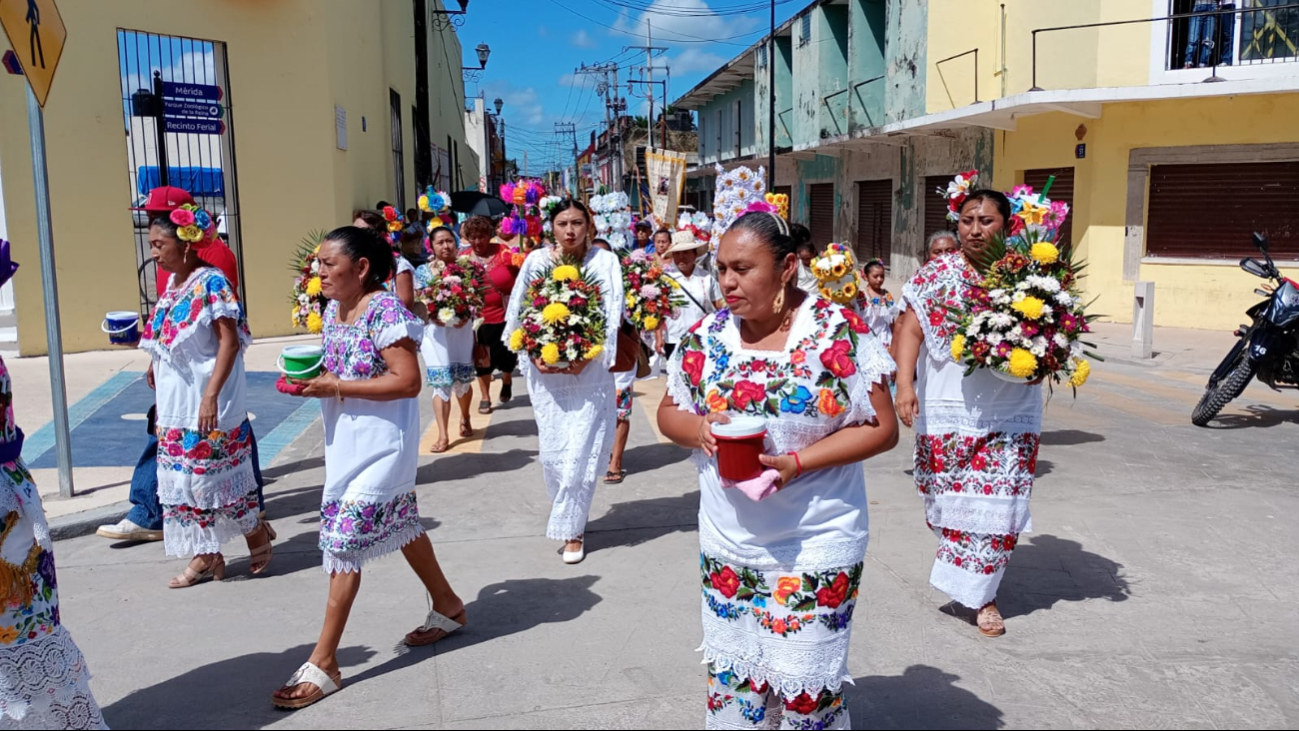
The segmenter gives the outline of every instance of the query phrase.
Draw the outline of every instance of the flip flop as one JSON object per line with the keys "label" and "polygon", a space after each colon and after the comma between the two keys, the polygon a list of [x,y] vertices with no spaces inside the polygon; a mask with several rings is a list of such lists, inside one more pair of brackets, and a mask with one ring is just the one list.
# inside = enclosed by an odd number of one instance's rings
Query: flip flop
{"label": "flip flop", "polygon": [[449,442],[444,439],[436,442],[430,447],[430,451],[437,454],[444,453],[449,449]]}
{"label": "flip flop", "polygon": [[481,400],[478,409],[479,414],[487,415],[492,413],[492,406],[490,400]]}
{"label": "flip flop", "polygon": [[314,704],[341,689],[342,685],[342,677],[340,672],[336,679],[329,676],[319,667],[307,661],[300,667],[280,689],[291,688],[304,683],[308,683],[316,686],[316,690],[307,696],[287,699],[272,695],[273,705],[279,708],[289,710],[297,710]]}
{"label": "flip flop", "polygon": [[627,474],[627,470],[620,470],[619,472],[607,471],[604,482],[611,485],[621,484],[624,480]]}

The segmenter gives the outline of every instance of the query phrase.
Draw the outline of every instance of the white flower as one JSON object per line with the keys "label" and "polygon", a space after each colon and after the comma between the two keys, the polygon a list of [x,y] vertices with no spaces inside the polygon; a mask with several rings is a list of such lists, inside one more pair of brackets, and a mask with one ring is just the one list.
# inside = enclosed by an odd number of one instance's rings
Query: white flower
{"label": "white flower", "polygon": [[318,274],[320,270],[320,264],[318,260],[312,262],[310,270],[314,274]]}
{"label": "white flower", "polygon": [[1056,333],[1054,337],[1054,341],[1057,347],[1064,348],[1069,347],[1069,341],[1067,337],[1062,333]]}
{"label": "white flower", "polygon": [[1034,355],[1040,358],[1045,356],[1046,352],[1046,347],[1041,345],[1032,347],[1030,352]]}
{"label": "white flower", "polygon": [[438,319],[444,323],[450,325],[455,324],[451,321],[456,317],[454,311],[450,308],[443,308],[438,311]]}
{"label": "white flower", "polygon": [[1018,291],[1013,295],[1012,300],[1014,303],[1018,303],[1025,299],[1027,295],[1025,291]]}
{"label": "white flower", "polygon": [[1073,296],[1066,292],[1061,292],[1055,295],[1054,300],[1059,304],[1067,308],[1072,306],[1074,304],[1074,300]]}
{"label": "white flower", "polygon": [[993,300],[996,300],[1004,296],[1007,292],[1003,289],[999,288],[988,292],[988,296]]}
{"label": "white flower", "polygon": [[994,326],[1001,329],[1010,328],[1014,323],[1014,317],[1008,313],[1000,312],[992,315],[991,319]]}
{"label": "white flower", "polygon": [[990,345],[995,346],[1003,342],[1005,338],[1000,332],[991,332],[986,339]]}
{"label": "white flower", "polygon": [[1074,341],[1070,346],[1070,353],[1072,358],[1081,358],[1084,354],[1084,345],[1079,341]]}

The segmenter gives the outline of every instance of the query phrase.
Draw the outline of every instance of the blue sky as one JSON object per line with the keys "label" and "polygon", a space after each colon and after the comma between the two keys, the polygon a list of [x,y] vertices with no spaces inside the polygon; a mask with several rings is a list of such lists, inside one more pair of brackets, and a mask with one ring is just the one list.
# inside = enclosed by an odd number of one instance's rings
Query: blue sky
{"label": "blue sky", "polygon": [[[646,18],[652,23],[654,45],[668,48],[652,61],[656,67],[668,67],[668,100],[673,100],[767,33],[770,11],[761,0],[472,0],[465,24],[458,29],[466,66],[477,66],[473,48],[485,41],[493,51],[480,83],[467,85],[466,96],[485,95],[490,109],[493,98],[502,98],[508,151],[523,166],[523,150],[529,150],[529,172],[535,175],[571,159],[571,140],[562,144],[554,132],[555,122],[577,124],[579,148],[588,144],[590,132],[605,121],[603,102],[596,94],[596,77],[573,75],[576,67],[617,60],[622,95],[628,98],[629,114],[646,115],[645,85],[635,87],[640,98],[628,96],[626,79],[644,77],[637,68],[646,65],[645,52],[624,52],[624,46],[646,46]],[[807,5],[811,0],[776,0],[778,25]],[[654,80],[663,79],[666,72],[656,68]],[[443,0],[445,5],[458,9],[457,0]],[[672,13],[692,12],[691,17],[675,17]]]}

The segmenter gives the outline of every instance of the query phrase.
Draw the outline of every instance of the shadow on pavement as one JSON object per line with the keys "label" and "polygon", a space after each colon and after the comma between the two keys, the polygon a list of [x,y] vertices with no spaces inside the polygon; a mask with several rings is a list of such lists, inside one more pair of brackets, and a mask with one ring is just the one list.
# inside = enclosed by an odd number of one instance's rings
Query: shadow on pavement
{"label": "shadow on pavement", "polygon": [[[227,554],[227,559],[230,575],[227,580],[269,579],[308,569],[320,570],[322,565],[322,557],[319,545],[319,506],[309,520],[300,521],[304,524],[310,524],[311,528],[286,537],[283,532],[274,543],[275,549],[272,561],[265,574],[254,576],[248,572],[249,560],[246,554],[232,558]],[[425,516],[419,521],[426,531],[433,531],[442,524],[437,519]]]}
{"label": "shadow on pavement", "polygon": [[588,538],[587,554],[614,547],[633,547],[672,533],[697,530],[700,495],[698,489],[681,496],[656,498],[615,503],[605,515],[587,523],[586,533],[588,537],[598,534],[594,539]]}
{"label": "shadow on pavement", "polygon": [[263,477],[267,479],[281,478],[288,475],[319,468],[325,465],[323,456],[312,457],[289,463],[282,464],[271,468],[263,469]]}
{"label": "shadow on pavement", "polygon": [[623,458],[623,466],[631,474],[648,472],[689,459],[690,451],[673,444],[656,444],[640,445],[625,450]]}
{"label": "shadow on pavement", "polygon": [[1064,429],[1041,432],[1041,446],[1063,446],[1085,444],[1105,441],[1105,436],[1101,434],[1073,429]]}
{"label": "shadow on pavement", "polygon": [[[418,468],[416,481],[418,486],[470,478],[492,473],[516,471],[532,463],[538,452],[534,450],[513,449],[502,453],[459,454],[440,457]],[[509,483],[497,483],[503,485]]]}
{"label": "shadow on pavement", "polygon": [[[270,696],[310,656],[315,644],[304,644],[278,652],[252,653],[203,666],[149,687],[137,690],[101,710],[107,723],[115,728],[152,729],[174,729],[178,719],[184,719],[184,728],[207,729],[249,728],[260,729],[286,719],[285,713],[274,708]],[[348,682],[347,669],[368,662],[377,652],[365,647],[345,647],[338,650],[338,659],[344,674],[345,689]]]}
{"label": "shadow on pavement", "polygon": [[1233,430],[1251,428],[1268,428],[1288,423],[1293,424],[1299,424],[1299,410],[1284,410],[1265,405],[1252,404],[1244,407],[1248,414],[1231,414],[1219,415],[1208,428],[1220,430]]}
{"label": "shadow on pavement", "polygon": [[845,694],[855,728],[886,729],[999,729],[1005,725],[1002,711],[970,691],[954,686],[959,676],[926,665],[912,665],[900,676],[871,676],[856,678],[854,687],[845,686]]}
{"label": "shadow on pavement", "polygon": [[[493,422],[487,426],[485,439],[507,436],[526,437],[535,437],[539,435],[537,422],[533,419],[516,419],[511,421]],[[514,404],[513,400],[510,405]]]}
{"label": "shadow on pavement", "polygon": [[[590,590],[600,577],[588,575],[566,579],[551,579],[539,578],[510,580],[486,586],[479,593],[476,599],[466,604],[466,614],[469,624],[465,629],[432,646],[437,655],[530,630],[542,624],[561,623],[575,620],[601,602],[602,597]],[[415,647],[408,654],[421,656],[426,653]]]}
{"label": "shadow on pavement", "polygon": [[1116,602],[1125,601],[1131,594],[1129,582],[1123,575],[1124,566],[1110,559],[1085,550],[1079,542],[1050,535],[1030,534],[1029,539],[1016,547],[1004,579],[998,592],[998,605],[1005,617],[1023,616],[1039,610],[1048,610],[1061,601],[1082,601],[1090,599],[1105,599]]}

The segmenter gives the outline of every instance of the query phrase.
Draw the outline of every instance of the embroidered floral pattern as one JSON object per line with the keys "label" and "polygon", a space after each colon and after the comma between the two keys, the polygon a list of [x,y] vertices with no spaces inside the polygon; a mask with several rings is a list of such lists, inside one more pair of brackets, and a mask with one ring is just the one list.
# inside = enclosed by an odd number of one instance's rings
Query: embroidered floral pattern
{"label": "embroidered floral pattern", "polygon": [[[863,564],[859,563],[849,568],[789,575],[762,572],[743,566],[733,566],[701,552],[700,569],[705,601],[710,610],[721,619],[737,620],[746,615],[751,616],[763,630],[785,638],[817,623],[832,631],[848,629],[862,578]],[[719,600],[714,593],[728,601]]]}
{"label": "embroidered floral pattern", "polygon": [[476,377],[474,366],[470,364],[454,364],[447,366],[429,366],[426,370],[426,384],[435,388],[448,388],[460,384],[472,384]]}
{"label": "embroidered floral pattern", "polygon": [[420,325],[419,320],[409,312],[397,297],[385,291],[373,294],[365,311],[350,325],[338,321],[338,302],[331,302],[326,310],[324,336],[324,368],[344,380],[374,379],[387,373],[387,364],[380,355],[382,348],[376,345],[385,331],[394,326]]}
{"label": "embroidered floral pattern", "polygon": [[992,432],[984,436],[963,435],[958,433],[917,436],[915,455],[915,477],[918,491],[923,495],[933,497],[947,493],[953,494],[995,496],[1020,496],[1027,499],[1031,493],[1040,443],[1040,434],[1030,432],[1013,434],[1001,432]]}
{"label": "embroidered floral pattern", "polygon": [[1018,535],[993,535],[967,532],[943,528],[932,528],[940,540],[936,560],[976,574],[991,575],[1003,570],[1007,566],[1018,539]]}
{"label": "embroidered floral pattern", "polygon": [[844,413],[851,404],[848,380],[857,374],[857,351],[861,337],[871,331],[858,313],[819,298],[812,306],[813,330],[807,337],[791,344],[786,352],[759,355],[733,354],[718,335],[732,318],[728,309],[719,311],[705,332],[697,325],[683,338],[681,379],[692,399],[696,414],[729,411],[769,418],[790,414],[813,418],[834,418]]}
{"label": "embroidered floral pattern", "polygon": [[327,553],[340,554],[351,554],[364,553],[367,549],[398,537],[404,533],[420,527],[416,498],[414,491],[399,495],[388,503],[378,503],[355,500],[337,500],[326,502],[322,505],[319,547]]}
{"label": "embroidered floral pattern", "polygon": [[625,422],[630,420],[633,407],[634,397],[634,387],[628,387],[618,391],[616,409],[617,407],[617,420]]}
{"label": "embroidered floral pattern", "polygon": [[937,258],[928,263],[908,282],[903,291],[904,298],[911,304],[919,309],[918,315],[926,337],[931,356],[941,360],[950,358],[951,339],[957,332],[960,320],[970,300],[970,289],[982,282],[981,278],[959,252]]}
{"label": "embroidered floral pattern", "polygon": [[786,700],[779,698],[766,683],[759,683],[728,670],[719,669],[715,664],[709,664],[707,707],[709,727],[750,728],[770,728],[823,729],[834,728],[846,710],[842,693],[824,689],[817,693],[803,693]]}
{"label": "embroidered floral pattern", "polygon": [[205,531],[216,528],[227,521],[244,525],[251,516],[256,516],[259,512],[259,504],[255,490],[248,493],[232,504],[210,509],[199,508],[184,504],[171,505],[163,503],[163,515],[164,527],[171,527],[175,529],[188,529],[195,528]]}
{"label": "embroidered floral pattern", "polygon": [[192,429],[169,428],[159,430],[158,464],[161,470],[201,476],[225,473],[250,461],[252,449],[252,434],[250,422],[246,419],[241,425],[227,432],[218,431],[202,432]]}
{"label": "embroidered floral pattern", "polygon": [[168,352],[181,336],[202,324],[206,312],[209,321],[237,313],[236,322],[242,339],[251,339],[242,304],[228,281],[219,269],[208,267],[197,270],[184,285],[178,288],[165,291],[157,303],[152,316],[145,324],[142,340]]}

